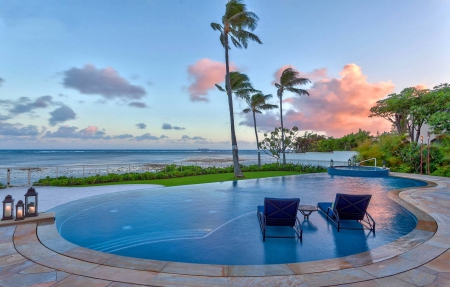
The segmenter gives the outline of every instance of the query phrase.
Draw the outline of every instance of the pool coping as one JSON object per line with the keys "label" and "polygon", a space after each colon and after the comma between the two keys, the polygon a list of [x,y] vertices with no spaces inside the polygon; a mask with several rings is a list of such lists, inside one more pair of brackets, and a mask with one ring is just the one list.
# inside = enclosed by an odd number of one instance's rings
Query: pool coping
{"label": "pool coping", "polygon": [[[296,282],[315,282],[324,276],[342,284],[352,283],[386,277],[417,268],[429,262],[447,251],[450,247],[450,233],[445,232],[447,223],[443,221],[438,223],[425,207],[412,196],[418,192],[433,192],[450,186],[450,179],[436,177],[391,173],[391,176],[416,179],[429,182],[428,186],[389,191],[389,196],[417,217],[417,225],[412,232],[390,243],[362,253],[333,259],[287,264],[257,265],[215,265],[172,262],[133,258],[104,253],[81,247],[67,241],[60,236],[54,224],[29,224],[17,226],[13,236],[14,245],[17,252],[29,260],[41,265],[61,271],[93,278],[108,280],[112,279],[117,282],[158,286],[164,285],[172,280],[186,282],[193,280],[198,283],[221,286],[224,281],[242,282],[255,279],[291,281]],[[114,279],[116,275],[124,273],[128,275]]]}

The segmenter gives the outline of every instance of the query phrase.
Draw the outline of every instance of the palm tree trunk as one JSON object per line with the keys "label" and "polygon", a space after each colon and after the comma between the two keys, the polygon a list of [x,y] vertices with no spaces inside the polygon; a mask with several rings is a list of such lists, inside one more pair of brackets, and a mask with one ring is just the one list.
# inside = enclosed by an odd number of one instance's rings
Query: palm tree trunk
{"label": "palm tree trunk", "polygon": [[283,165],[287,164],[286,163],[285,152],[284,132],[283,120],[282,109],[282,95],[279,91],[278,96],[280,100],[280,112],[281,128],[282,138],[281,136],[282,144],[282,149],[283,161]]}
{"label": "palm tree trunk", "polygon": [[232,151],[233,160],[234,168],[234,173],[235,177],[244,177],[239,165],[238,152],[237,142],[235,133],[234,116],[233,107],[232,94],[230,78],[229,69],[228,43],[228,34],[225,34],[225,49],[226,71],[226,83],[229,108],[230,116],[231,133]]}
{"label": "palm tree trunk", "polygon": [[256,121],[255,112],[253,112],[254,126],[255,133],[257,145],[258,155],[258,168],[259,170],[261,166],[260,151],[259,146],[258,133],[257,135]]}

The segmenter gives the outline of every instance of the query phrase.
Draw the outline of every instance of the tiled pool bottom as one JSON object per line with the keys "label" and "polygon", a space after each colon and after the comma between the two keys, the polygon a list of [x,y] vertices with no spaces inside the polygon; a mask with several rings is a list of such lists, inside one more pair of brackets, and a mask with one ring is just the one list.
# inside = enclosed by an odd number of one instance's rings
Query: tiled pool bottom
{"label": "tiled pool bottom", "polygon": [[[413,177],[438,183],[436,187],[410,189],[400,193],[401,204],[411,209],[411,203],[420,209],[411,210],[420,221],[413,232],[394,242],[364,253],[336,259],[292,264],[235,266],[187,264],[136,259],[95,252],[72,245],[58,236],[53,225],[42,226],[28,225],[0,229],[1,251],[0,263],[3,268],[0,274],[0,286],[26,286],[30,284],[12,285],[7,282],[30,282],[34,283],[47,282],[45,286],[140,286],[122,284],[126,283],[153,286],[325,286],[347,284],[346,286],[427,286],[446,286],[450,277],[450,194],[450,179],[421,176]],[[392,198],[399,200],[393,192]]]}

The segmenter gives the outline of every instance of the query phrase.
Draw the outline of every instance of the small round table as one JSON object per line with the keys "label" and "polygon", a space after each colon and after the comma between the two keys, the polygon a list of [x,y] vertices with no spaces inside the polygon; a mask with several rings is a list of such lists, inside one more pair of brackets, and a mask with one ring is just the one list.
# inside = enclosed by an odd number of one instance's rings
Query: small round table
{"label": "small round table", "polygon": [[311,213],[318,210],[317,206],[309,205],[300,205],[299,204],[298,209],[304,216],[304,219],[307,220],[309,220],[309,217]]}

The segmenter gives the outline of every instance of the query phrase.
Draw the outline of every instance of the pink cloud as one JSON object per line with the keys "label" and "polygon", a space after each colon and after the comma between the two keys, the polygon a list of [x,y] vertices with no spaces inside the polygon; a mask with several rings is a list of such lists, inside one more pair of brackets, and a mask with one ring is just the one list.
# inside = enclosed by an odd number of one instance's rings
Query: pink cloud
{"label": "pink cloud", "polygon": [[81,133],[85,136],[90,136],[96,134],[98,131],[98,127],[94,126],[88,126],[88,127],[80,131],[80,133]]}
{"label": "pink cloud", "polygon": [[327,70],[326,68],[316,69],[310,72],[303,72],[298,70],[292,65],[285,65],[280,68],[274,73],[274,80],[272,81],[272,85],[279,82],[282,72],[287,68],[291,68],[295,69],[299,72],[300,76],[308,79],[312,81],[313,82],[327,77]]}
{"label": "pink cloud", "polygon": [[[386,131],[390,131],[390,122],[380,118],[369,118],[370,112],[370,108],[379,100],[393,92],[394,86],[390,81],[386,82],[371,83],[367,82],[367,78],[362,72],[360,67],[355,64],[347,64],[343,69],[337,78],[328,78],[326,75],[326,69],[321,69],[308,73],[304,73],[304,75],[313,75],[323,78],[314,82],[313,86],[308,90],[310,97],[304,96],[300,97],[292,95],[285,94],[284,102],[291,104],[292,108],[286,107],[283,111],[283,118],[285,127],[290,128],[296,126],[301,130],[306,130],[323,131],[329,136],[339,137],[352,132],[357,132],[359,128],[370,131],[373,133]],[[279,125],[279,115],[275,117],[276,113],[261,115],[259,120],[262,124],[266,124],[265,130],[270,130]],[[252,118],[247,118],[242,124],[251,126],[252,122]]]}
{"label": "pink cloud", "polygon": [[422,84],[419,84],[415,86],[414,87],[419,90],[427,89],[427,87],[426,86]]}
{"label": "pink cloud", "polygon": [[[226,72],[225,63],[217,62],[205,58],[198,61],[194,64],[188,66],[188,71],[189,77],[194,79],[194,81],[188,88],[190,95],[191,101],[208,101],[207,94],[210,89],[216,89],[215,84],[218,84],[224,82]],[[230,66],[230,71],[236,70],[236,66],[231,63]]]}

